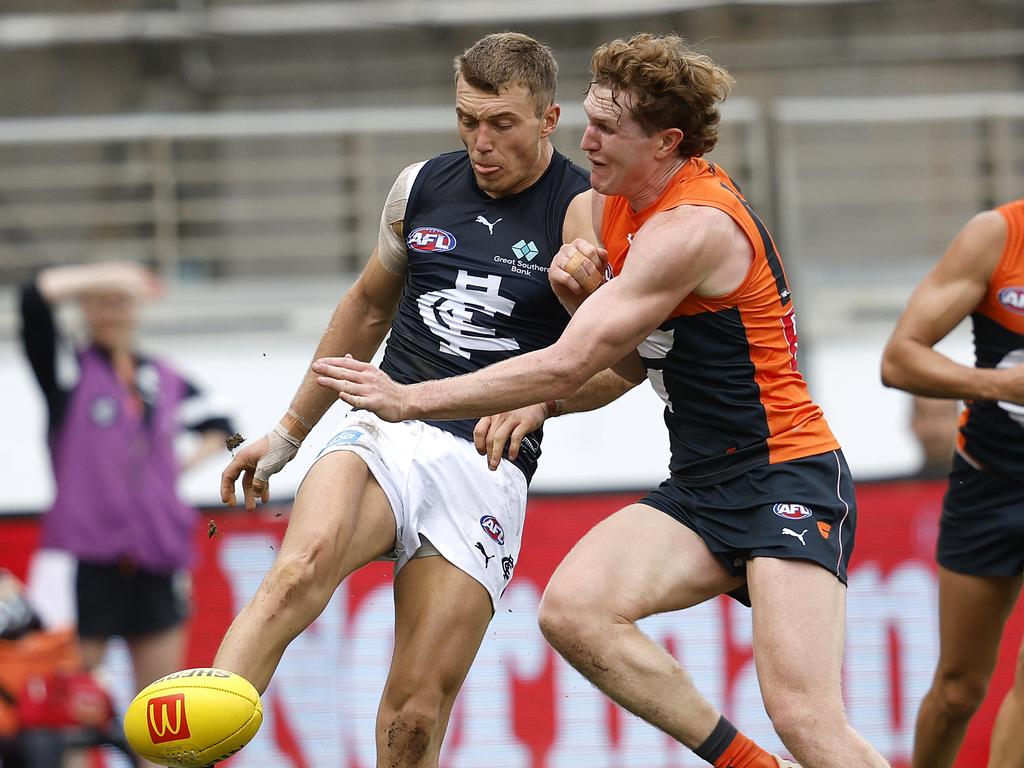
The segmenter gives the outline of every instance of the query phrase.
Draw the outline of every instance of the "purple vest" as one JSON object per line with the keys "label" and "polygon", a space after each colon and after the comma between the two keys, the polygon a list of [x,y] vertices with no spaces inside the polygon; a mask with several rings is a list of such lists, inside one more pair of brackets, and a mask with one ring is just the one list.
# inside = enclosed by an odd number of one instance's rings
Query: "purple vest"
{"label": "purple vest", "polygon": [[193,557],[193,535],[199,514],[179,500],[176,490],[178,467],[172,443],[179,431],[177,412],[187,388],[183,380],[166,366],[156,362],[143,363],[137,373],[140,389],[144,389],[151,409],[148,424],[132,405],[133,395],[117,377],[108,359],[93,346],[79,353],[80,379],[69,399],[67,412],[58,432],[50,435],[50,450],[57,491],[55,503],[43,520],[41,546],[69,551],[85,562],[108,564],[128,559],[147,571],[168,574],[191,564]]}

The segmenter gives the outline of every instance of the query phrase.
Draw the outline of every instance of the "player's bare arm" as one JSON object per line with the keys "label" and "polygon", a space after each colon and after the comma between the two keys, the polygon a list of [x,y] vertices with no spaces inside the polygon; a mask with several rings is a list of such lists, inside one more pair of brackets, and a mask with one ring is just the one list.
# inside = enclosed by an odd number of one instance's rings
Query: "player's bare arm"
{"label": "player's bare arm", "polygon": [[509,460],[515,460],[524,437],[542,426],[546,420],[562,415],[596,410],[614,401],[643,381],[645,376],[638,354],[634,352],[619,364],[596,374],[569,398],[532,405],[480,419],[474,430],[474,441],[477,452],[488,457],[488,465],[493,470],[498,467],[507,442]]}
{"label": "player's bare arm", "polygon": [[593,375],[619,362],[667,318],[678,304],[692,292],[718,291],[719,296],[737,288],[749,269],[752,252],[746,238],[737,241],[738,231],[725,214],[710,208],[683,206],[652,217],[634,237],[629,260],[619,275],[582,303],[557,343],[549,347],[507,360],[469,375],[400,387],[372,365],[349,359],[323,359],[313,365],[319,382],[350,404],[371,410],[385,419],[479,417],[528,405],[533,402],[569,398]]}
{"label": "player's bare arm", "polygon": [[548,276],[552,289],[567,312],[572,314],[583,300],[604,282],[607,255],[601,244],[594,225],[599,220],[593,212],[604,210],[596,201],[604,197],[590,189],[575,198],[569,206],[563,228],[563,242],[574,245],[575,250],[562,249],[553,257]]}
{"label": "player's bare arm", "polygon": [[[408,195],[417,174],[424,164],[420,161],[404,168],[393,183],[382,209],[377,246],[362,274],[338,305],[319,343],[314,359],[320,357],[322,349],[331,354],[348,355],[369,360],[385,337],[397,307],[407,269],[405,244],[402,229]],[[270,433],[238,453],[222,474],[221,495],[225,503],[235,504],[234,483],[242,472],[246,509],[254,509],[257,494],[266,503],[269,499],[268,477],[283,468],[295,455],[302,441],[334,401],[326,396],[307,371],[286,413]]]}
{"label": "player's bare arm", "polygon": [[958,233],[941,259],[914,291],[885,348],[882,363],[882,381],[886,385],[924,396],[963,399],[1024,401],[1024,366],[1007,369],[987,369],[959,364],[932,348],[970,314],[985,295],[987,284],[1004,249],[1007,230],[1005,220],[996,212],[990,211],[976,215]]}
{"label": "player's bare arm", "polygon": [[[279,471],[293,458],[306,435],[335,401],[334,397],[316,384],[316,377],[307,371],[294,396],[287,412],[272,432],[238,451],[221,475],[221,498],[225,504],[236,505],[235,484],[241,474],[246,509],[255,509],[257,496],[266,504],[269,500],[269,476]],[[337,305],[316,349],[315,357],[351,354],[355,359],[370,360],[388,332],[404,283],[404,274],[396,274],[386,269],[376,250],[358,279]]]}

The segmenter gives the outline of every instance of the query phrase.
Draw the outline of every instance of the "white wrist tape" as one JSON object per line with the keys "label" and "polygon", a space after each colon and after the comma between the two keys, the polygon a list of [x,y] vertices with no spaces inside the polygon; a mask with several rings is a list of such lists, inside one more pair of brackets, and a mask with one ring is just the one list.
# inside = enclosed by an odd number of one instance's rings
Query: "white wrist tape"
{"label": "white wrist tape", "polygon": [[302,441],[290,434],[280,425],[276,425],[267,436],[269,446],[268,450],[259,461],[256,466],[254,474],[254,479],[266,484],[271,474],[278,473],[297,453]]}

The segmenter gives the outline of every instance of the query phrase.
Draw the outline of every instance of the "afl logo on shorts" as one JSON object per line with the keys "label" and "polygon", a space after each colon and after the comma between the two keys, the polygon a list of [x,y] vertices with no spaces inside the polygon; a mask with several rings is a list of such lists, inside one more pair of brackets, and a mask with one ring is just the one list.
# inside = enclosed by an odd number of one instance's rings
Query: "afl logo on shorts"
{"label": "afl logo on shorts", "polygon": [[435,252],[447,252],[452,250],[456,247],[457,241],[454,235],[442,229],[430,227],[421,227],[412,231],[407,238],[407,246],[415,251],[428,253]]}
{"label": "afl logo on shorts", "polygon": [[504,545],[504,533],[503,528],[498,520],[494,516],[488,515],[480,518],[480,524],[482,528],[493,541],[500,545]]}
{"label": "afl logo on shorts", "polygon": [[778,503],[774,505],[773,510],[776,515],[789,520],[798,520],[810,517],[812,514],[811,510],[804,506],[799,504],[787,503]]}
{"label": "afl logo on shorts", "polygon": [[1007,309],[1018,314],[1024,314],[1024,287],[1018,286],[1002,288],[998,294],[998,299],[1001,305]]}

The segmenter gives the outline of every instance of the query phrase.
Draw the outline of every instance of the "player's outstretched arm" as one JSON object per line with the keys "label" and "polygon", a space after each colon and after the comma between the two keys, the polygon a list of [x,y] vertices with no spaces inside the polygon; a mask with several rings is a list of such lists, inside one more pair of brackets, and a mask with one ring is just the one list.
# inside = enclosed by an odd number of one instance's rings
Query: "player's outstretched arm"
{"label": "player's outstretched arm", "polygon": [[[474,443],[479,454],[486,456],[491,470],[497,469],[507,443],[509,460],[516,460],[523,439],[538,428],[548,419],[567,414],[596,410],[614,401],[633,388],[644,379],[643,369],[636,352],[613,369],[607,369],[598,373],[589,380],[573,395],[568,398],[549,401],[482,418],[477,423],[474,430]],[[617,371],[628,372],[626,378]]]}
{"label": "player's outstretched arm", "polygon": [[[284,467],[296,454],[307,434],[338,398],[317,384],[316,377],[308,368],[286,413],[269,433],[236,453],[221,475],[221,499],[226,504],[236,504],[235,485],[241,476],[246,509],[254,510],[257,498],[265,503],[269,502],[269,478]],[[404,273],[398,274],[385,268],[375,252],[357,281],[338,304],[315,352],[314,360],[324,356],[349,355],[358,360],[370,360],[388,332],[404,283]]]}
{"label": "player's outstretched arm", "polygon": [[616,278],[582,304],[559,339],[552,346],[515,356],[469,374],[400,386],[389,380],[371,365],[347,358],[319,359],[313,365],[321,384],[355,407],[366,408],[389,420],[436,418],[448,419],[479,417],[523,407],[537,401],[571,397],[591,376],[615,364],[637,347],[693,289],[722,272],[745,274],[751,258],[747,240],[737,249],[736,242],[742,235],[729,218],[717,210],[693,206],[682,206],[651,218],[634,238],[632,249],[635,255]]}
{"label": "player's outstretched arm", "polygon": [[[416,176],[423,163],[416,163],[404,168],[393,184],[383,207],[379,226],[377,247],[356,283],[345,295],[335,310],[314,354],[314,360],[327,356],[348,356],[361,360],[371,359],[390,328],[404,285],[408,265],[402,228],[408,196]],[[221,493],[223,502],[234,504],[234,483],[242,476],[247,509],[254,509],[256,496],[267,502],[269,498],[269,478],[291,460],[308,433],[337,399],[336,394],[317,385],[317,375],[308,368],[285,415],[270,433],[238,453],[222,474]]]}
{"label": "player's outstretched arm", "polygon": [[989,211],[977,215],[965,225],[953,240],[942,258],[914,291],[883,352],[881,375],[884,385],[928,397],[1024,402],[1024,366],[1008,369],[990,369],[961,365],[934,349],[935,345],[944,338],[975,309],[986,293],[988,282],[1001,256],[1006,240],[1006,224],[1000,213]]}

